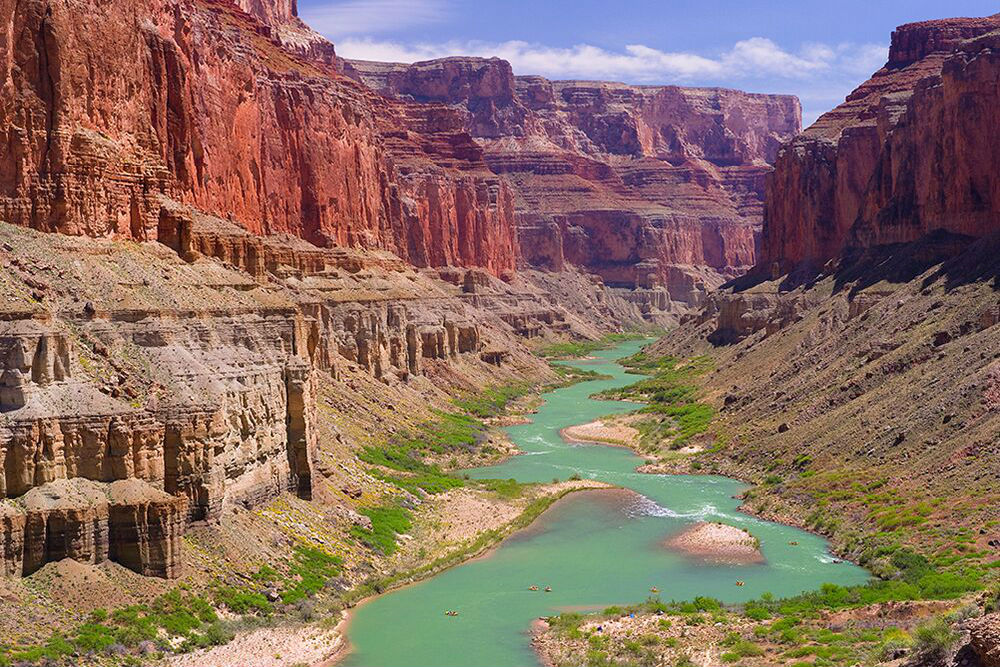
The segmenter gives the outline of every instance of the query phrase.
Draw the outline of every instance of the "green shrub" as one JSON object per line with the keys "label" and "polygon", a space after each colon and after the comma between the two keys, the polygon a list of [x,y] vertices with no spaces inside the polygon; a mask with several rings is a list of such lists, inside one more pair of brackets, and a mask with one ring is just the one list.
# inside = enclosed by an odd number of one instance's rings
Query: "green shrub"
{"label": "green shrub", "polygon": [[351,535],[364,545],[385,555],[389,555],[395,552],[397,535],[406,533],[412,528],[411,513],[398,505],[384,505],[363,509],[359,511],[371,520],[372,528],[368,530],[360,526],[351,526]]}
{"label": "green shrub", "polygon": [[80,651],[92,651],[99,652],[114,644],[118,643],[117,638],[111,629],[99,623],[88,623],[77,628],[73,643]]}
{"label": "green shrub", "polygon": [[201,623],[195,615],[186,610],[176,610],[162,615],[159,619],[159,623],[170,635],[187,636],[191,631],[200,627]]}
{"label": "green shrub", "polygon": [[958,634],[945,619],[938,617],[916,628],[914,635],[914,648],[920,654],[928,658],[942,658],[948,654],[958,638]]}
{"label": "green shrub", "polygon": [[930,572],[921,576],[917,584],[921,592],[922,597],[929,599],[951,599],[959,596],[967,592],[978,590],[982,587],[977,577],[950,572]]}
{"label": "green shrub", "polygon": [[693,436],[706,432],[715,414],[714,408],[710,405],[698,402],[696,398],[698,391],[692,380],[712,366],[708,357],[696,357],[683,364],[671,357],[651,357],[643,352],[623,360],[625,365],[635,372],[648,374],[653,376],[622,388],[606,390],[595,396],[601,398],[637,400],[648,404],[638,412],[655,417],[639,421],[636,425],[640,431],[642,444],[648,447],[656,445],[662,440],[672,438],[671,447],[679,448]]}
{"label": "green shrub", "polygon": [[253,613],[266,616],[272,614],[273,606],[261,592],[224,586],[218,588],[215,593],[215,599],[218,604],[226,607],[233,612],[242,615]]}
{"label": "green shrub", "polygon": [[371,475],[418,496],[418,489],[430,495],[436,495],[455,488],[463,487],[465,483],[462,479],[434,472],[422,473],[411,476],[404,476],[386,475],[374,470],[368,470]]}
{"label": "green shrub", "polygon": [[512,478],[510,479],[489,479],[479,480],[477,483],[480,487],[493,492],[501,498],[508,499],[515,499],[522,495],[526,485],[519,482]]}
{"label": "green shrub", "polygon": [[256,581],[268,583],[275,581],[279,574],[277,570],[269,565],[263,564],[251,577]]}
{"label": "green shrub", "polygon": [[933,567],[925,557],[910,550],[905,548],[900,548],[893,553],[890,559],[891,564],[898,569],[902,578],[907,581],[916,582],[926,575],[933,571]]}
{"label": "green shrub", "polygon": [[499,414],[504,411],[509,402],[526,394],[533,388],[529,383],[514,383],[506,385],[489,387],[473,395],[469,395],[453,401],[455,405],[465,412],[480,418],[488,418]]}
{"label": "green shrub", "polygon": [[752,642],[745,640],[739,640],[731,646],[731,652],[736,654],[739,658],[760,656],[764,654],[764,650]]}
{"label": "green shrub", "polygon": [[747,603],[744,608],[744,615],[748,618],[758,621],[769,619],[771,615],[770,611],[765,607],[757,604]]}
{"label": "green shrub", "polygon": [[229,643],[236,636],[231,630],[220,622],[216,621],[207,627],[203,635],[209,646],[219,646]]}
{"label": "green shrub", "polygon": [[584,357],[595,351],[609,348],[621,342],[646,338],[648,334],[635,332],[615,333],[607,334],[599,340],[563,341],[548,344],[540,348],[537,352],[541,357],[563,359]]}
{"label": "green shrub", "polygon": [[[342,559],[313,547],[299,545],[295,548],[289,572],[293,579],[294,583],[281,593],[282,603],[289,604],[298,602],[314,595],[324,588],[328,580],[338,575],[341,571]],[[373,518],[373,527],[376,522]]]}
{"label": "green shrub", "polygon": [[584,615],[574,612],[566,612],[556,616],[550,617],[546,620],[550,626],[558,632],[566,635],[571,638],[579,638],[581,635],[579,628],[585,619]]}

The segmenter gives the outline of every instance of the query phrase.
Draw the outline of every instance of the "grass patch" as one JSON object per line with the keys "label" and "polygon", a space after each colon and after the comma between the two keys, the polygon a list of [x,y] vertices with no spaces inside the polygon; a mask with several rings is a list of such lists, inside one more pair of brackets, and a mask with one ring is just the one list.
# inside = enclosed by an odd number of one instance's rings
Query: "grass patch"
{"label": "grass patch", "polygon": [[490,479],[478,480],[476,483],[479,487],[492,492],[502,499],[511,500],[521,497],[528,484],[521,483],[512,478],[510,479]]}
{"label": "grass patch", "polygon": [[358,455],[360,460],[371,465],[405,474],[393,474],[374,469],[368,471],[371,475],[416,495],[419,489],[432,495],[463,486],[464,482],[459,478],[444,472],[435,464],[425,463],[424,457],[451,453],[472,451],[483,437],[484,426],[478,419],[464,414],[434,411],[435,419],[418,426],[415,430],[402,433],[392,442],[382,445],[371,445],[364,447]]}
{"label": "grass patch", "polygon": [[319,549],[312,547],[300,545],[295,548],[289,571],[291,579],[290,583],[281,594],[282,603],[291,604],[303,600],[316,594],[324,588],[329,580],[339,575],[341,571],[342,559]]}
{"label": "grass patch", "polygon": [[704,356],[698,357],[682,362],[670,356],[655,356],[642,351],[624,359],[620,362],[631,371],[652,376],[625,387],[607,390],[595,394],[597,398],[640,401],[647,404],[637,412],[645,417],[633,423],[640,433],[640,448],[646,451],[658,450],[661,442],[669,440],[671,449],[679,449],[695,436],[707,431],[715,415],[714,407],[697,400],[698,388],[694,381],[696,377],[708,371],[712,365],[711,358]]}
{"label": "grass patch", "polygon": [[399,488],[407,491],[415,495],[419,495],[419,490],[431,495],[439,494],[454,488],[464,487],[465,483],[462,479],[434,471],[422,473],[405,477],[384,474],[376,470],[369,470],[370,474]]}
{"label": "grass patch", "polygon": [[379,506],[362,509],[358,511],[371,520],[372,529],[367,529],[361,526],[351,526],[350,535],[366,546],[385,555],[390,555],[396,551],[396,540],[398,535],[407,533],[412,527],[412,513],[396,504],[388,504]]}
{"label": "grass patch", "polygon": [[611,375],[604,374],[593,370],[560,363],[549,363],[550,369],[561,379],[557,386],[567,386],[579,382],[597,380],[612,379]]}
{"label": "grass patch", "polygon": [[522,382],[498,386],[489,387],[475,394],[469,394],[453,401],[456,406],[465,412],[481,419],[495,416],[502,413],[506,408],[509,402],[531,392],[533,388],[531,384]]}
{"label": "grass patch", "polygon": [[267,616],[273,612],[273,605],[264,594],[257,591],[227,586],[221,586],[216,589],[215,601],[219,606],[224,606],[233,612],[241,615],[256,614]]}
{"label": "grass patch", "polygon": [[85,622],[66,634],[56,633],[39,645],[0,646],[0,666],[24,663],[60,662],[72,655],[85,654],[100,654],[117,657],[119,662],[131,660],[141,642],[148,642],[158,650],[164,652],[173,651],[169,639],[178,643],[177,652],[228,642],[232,635],[224,631],[212,604],[202,597],[175,589],[147,604],[124,607],[109,613],[102,609],[94,610]]}

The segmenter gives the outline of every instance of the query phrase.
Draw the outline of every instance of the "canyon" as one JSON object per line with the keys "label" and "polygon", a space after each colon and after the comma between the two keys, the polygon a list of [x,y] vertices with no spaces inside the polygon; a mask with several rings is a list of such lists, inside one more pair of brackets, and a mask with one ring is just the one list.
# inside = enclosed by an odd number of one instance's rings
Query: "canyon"
{"label": "canyon", "polygon": [[[979,475],[974,464],[996,456],[997,405],[994,398],[1000,301],[998,297],[1000,225],[994,211],[997,179],[992,167],[990,111],[998,99],[996,45],[1000,17],[953,19],[902,25],[893,33],[888,63],[837,107],[780,150],[774,172],[768,176],[761,258],[754,270],[710,296],[702,312],[687,316],[678,331],[658,345],[678,356],[712,348],[721,365],[708,382],[724,413],[736,423],[756,424],[739,439],[745,448],[733,453],[738,465],[750,465],[754,449],[785,453],[785,467],[800,453],[829,466],[892,471],[896,483],[969,496],[992,493],[994,480]],[[985,546],[997,537],[988,529],[976,540]],[[853,451],[844,451],[844,442],[858,443]]]}
{"label": "canyon", "polygon": [[744,501],[749,511],[811,528],[827,536],[850,558],[871,558],[872,536],[892,535],[921,553],[946,554],[963,540],[988,563],[1000,556],[995,502],[1000,412],[996,398],[1000,335],[1000,224],[994,212],[997,181],[991,150],[998,88],[996,50],[1000,16],[977,19],[952,19],[903,25],[893,33],[888,63],[837,107],[780,150],[773,173],[768,176],[762,250],[758,265],[708,298],[705,307],[649,351],[681,358],[711,353],[715,368],[704,377],[703,389],[719,412],[717,431],[728,443],[714,459],[716,471],[761,483]]}
{"label": "canyon", "polygon": [[[796,99],[719,90],[561,82],[515,76],[500,60],[451,59],[405,67],[337,60],[334,47],[298,19],[294,2],[61,2],[33,1],[0,6],[5,31],[0,120],[6,143],[0,173],[0,221],[44,235],[4,230],[3,420],[4,572],[26,575],[63,556],[94,563],[112,559],[143,573],[178,576],[179,537],[186,523],[217,520],[225,504],[262,502],[288,491],[308,499],[312,493],[317,373],[337,379],[339,364],[354,364],[387,383],[419,376],[424,360],[479,355],[479,364],[503,363],[518,346],[515,338],[576,331],[590,335],[617,322],[670,321],[714,286],[755,261],[763,176],[780,143],[800,129]],[[567,303],[556,302],[543,287],[562,283]],[[588,322],[572,313],[595,305],[604,314]]]}
{"label": "canyon", "polygon": [[[64,606],[53,582],[79,565],[92,592],[105,575],[115,582],[109,607],[136,604],[172,590],[236,588],[296,561],[303,543],[343,559],[343,572],[322,584],[341,594],[398,572],[401,562],[358,539],[383,503],[424,512],[436,496],[372,457],[418,437],[427,426],[472,428],[469,444],[429,451],[406,475],[477,467],[512,453],[471,397],[557,385],[567,377],[535,353],[544,341],[597,340],[609,332],[676,327],[644,353],[684,359],[708,354],[714,363],[697,388],[716,414],[710,431],[683,456],[648,462],[653,472],[717,472],[759,484],[743,498],[752,513],[816,530],[848,557],[865,553],[858,531],[878,531],[899,513],[924,512],[912,529],[914,546],[936,554],[961,538],[985,558],[1000,556],[995,468],[1000,417],[1000,231],[996,172],[1000,16],[905,24],[893,32],[887,64],[804,132],[797,98],[724,89],[555,80],[517,73],[499,58],[454,57],[408,64],[347,60],[299,18],[295,0],[0,0],[0,415],[0,593],[17,612],[0,622],[0,665],[9,637],[36,643],[88,619],[101,592]],[[886,484],[900,495],[876,507],[865,495]],[[424,544],[400,540],[409,563],[423,558]],[[461,490],[479,502],[500,503],[486,487]]]}
{"label": "canyon", "polygon": [[[414,271],[394,257],[342,256],[313,248],[296,263],[287,244],[279,246],[289,264],[278,264],[288,276],[258,278],[204,257],[188,262],[165,246],[123,246],[114,242],[45,235],[5,226],[0,232],[9,254],[1,275],[7,291],[0,347],[5,361],[0,402],[4,412],[2,445],[4,510],[4,571],[28,575],[46,562],[70,557],[96,563],[109,558],[148,574],[178,575],[178,538],[187,522],[217,520],[226,503],[258,504],[287,491],[310,499],[317,444],[316,411],[318,375],[337,382],[348,365],[384,383],[397,383],[422,374],[427,364],[469,355],[486,368],[511,354],[513,332],[501,303],[519,300],[500,280],[495,294],[481,294]],[[245,255],[276,262],[263,248],[251,245]],[[494,306],[489,317],[469,302],[482,299]],[[115,556],[118,541],[137,558]],[[116,511],[123,514],[120,541],[114,529]]]}
{"label": "canyon", "polygon": [[409,65],[343,60],[343,72],[392,98],[428,104],[444,104],[464,111],[464,127],[482,148],[487,167],[513,182],[515,219],[523,264],[555,272],[571,264],[601,277],[604,283],[653,312],[698,304],[704,293],[755,264],[763,201],[764,178],[781,144],[800,131],[801,108],[792,96],[752,94],[734,90],[630,85],[607,82],[551,81],[539,76],[515,76],[506,60],[454,57]]}
{"label": "canyon", "polygon": [[[887,63],[838,106],[779,149],[773,172],[767,174],[761,250],[755,267],[710,294],[699,311],[683,316],[678,327],[644,350],[634,363],[644,372],[667,359],[669,371],[646,382],[669,397],[673,376],[696,383],[698,400],[715,415],[709,427],[640,469],[649,473],[722,474],[754,484],[741,498],[744,512],[805,528],[831,540],[833,553],[864,565],[876,576],[875,591],[916,583],[904,564],[909,557],[954,579],[970,577],[967,592],[939,590],[883,602],[859,589],[834,591],[810,613],[801,611],[823,594],[770,604],[764,595],[712,629],[692,631],[683,605],[665,610],[650,604],[583,617],[582,625],[564,613],[536,634],[535,645],[548,664],[574,664],[588,659],[597,644],[609,664],[625,664],[635,659],[639,636],[648,664],[669,664],[679,656],[705,658],[702,664],[795,665],[808,656],[837,663],[948,667],[997,664],[996,576],[989,573],[1000,560],[997,463],[1000,452],[1000,223],[996,214],[995,137],[1000,16],[938,20],[902,25],[893,32]],[[914,636],[917,641],[858,649],[859,637],[837,643],[862,629]],[[920,638],[937,622],[944,634],[924,644]],[[845,653],[839,658],[825,652],[830,645]],[[775,630],[793,625],[787,636]],[[681,455],[693,447],[703,454]]]}

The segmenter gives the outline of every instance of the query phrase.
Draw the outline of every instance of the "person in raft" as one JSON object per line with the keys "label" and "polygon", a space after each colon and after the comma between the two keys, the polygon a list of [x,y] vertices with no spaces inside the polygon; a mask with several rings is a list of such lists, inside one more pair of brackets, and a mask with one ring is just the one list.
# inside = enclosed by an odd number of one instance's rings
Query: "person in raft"
{"label": "person in raft", "polygon": [[551,586],[546,586],[544,590],[544,592],[552,592],[552,590]]}
{"label": "person in raft", "polygon": [[538,591],[539,589],[540,588],[536,585],[532,585],[528,587],[530,591]]}

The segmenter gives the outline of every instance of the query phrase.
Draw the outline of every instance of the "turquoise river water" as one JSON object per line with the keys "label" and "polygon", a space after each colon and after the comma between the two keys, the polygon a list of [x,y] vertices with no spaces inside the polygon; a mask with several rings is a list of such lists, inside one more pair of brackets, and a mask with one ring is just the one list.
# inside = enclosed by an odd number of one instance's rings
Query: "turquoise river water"
{"label": "turquoise river water", "polygon": [[[848,563],[835,563],[821,538],[790,527],[762,520],[737,512],[742,483],[718,476],[651,475],[634,472],[642,460],[624,448],[566,443],[558,433],[562,428],[635,409],[635,404],[592,400],[588,396],[603,389],[624,386],[638,380],[614,361],[640,349],[642,340],[595,353],[596,358],[572,364],[610,375],[613,379],[588,381],[550,392],[531,423],[505,429],[523,453],[499,465],[466,470],[474,478],[514,478],[523,482],[543,482],[576,474],[634,490],[639,496],[617,492],[584,492],[571,494],[548,510],[532,526],[508,538],[491,554],[448,570],[425,581],[378,597],[356,608],[347,631],[353,649],[342,664],[357,667],[534,667],[540,664],[531,647],[529,631],[533,619],[567,610],[598,610],[613,604],[632,604],[648,598],[651,586],[659,587],[661,600],[685,600],[703,594],[731,603],[756,598],[766,591],[782,597],[817,588],[825,582],[847,585],[866,582],[867,571]],[[733,566],[694,561],[665,549],[660,543],[692,522],[704,520],[720,521],[746,529],[759,538],[766,564]],[[552,593],[528,591],[531,584],[552,587]],[[457,618],[444,615],[449,608],[459,611]]]}

